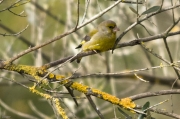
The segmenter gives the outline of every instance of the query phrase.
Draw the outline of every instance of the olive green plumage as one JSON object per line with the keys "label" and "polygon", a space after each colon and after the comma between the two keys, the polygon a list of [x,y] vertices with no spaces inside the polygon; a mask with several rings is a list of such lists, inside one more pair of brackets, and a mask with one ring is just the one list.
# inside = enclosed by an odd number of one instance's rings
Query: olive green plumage
{"label": "olive green plumage", "polygon": [[[89,51],[91,50],[101,52],[106,51],[112,49],[115,43],[116,37],[116,32],[120,30],[117,27],[115,22],[110,20],[107,20],[102,22],[98,25],[97,29],[92,30],[88,35],[86,35],[80,45],[77,45],[79,46],[75,48],[82,48],[82,52]],[[81,59],[78,59],[77,62],[79,63]]]}

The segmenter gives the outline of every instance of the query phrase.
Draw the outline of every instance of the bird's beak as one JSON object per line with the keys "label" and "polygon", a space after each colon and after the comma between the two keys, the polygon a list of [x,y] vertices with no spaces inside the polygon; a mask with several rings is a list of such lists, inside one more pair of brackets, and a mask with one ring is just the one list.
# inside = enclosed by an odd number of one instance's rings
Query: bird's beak
{"label": "bird's beak", "polygon": [[113,30],[113,32],[116,32],[121,30],[117,27],[116,26]]}

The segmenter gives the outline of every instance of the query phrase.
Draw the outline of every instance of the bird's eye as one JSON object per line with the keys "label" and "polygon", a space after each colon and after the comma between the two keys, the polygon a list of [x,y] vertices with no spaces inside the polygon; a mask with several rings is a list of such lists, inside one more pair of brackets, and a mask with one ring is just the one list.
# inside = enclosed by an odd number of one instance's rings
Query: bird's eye
{"label": "bird's eye", "polygon": [[115,28],[113,26],[109,26],[110,30],[111,29]]}

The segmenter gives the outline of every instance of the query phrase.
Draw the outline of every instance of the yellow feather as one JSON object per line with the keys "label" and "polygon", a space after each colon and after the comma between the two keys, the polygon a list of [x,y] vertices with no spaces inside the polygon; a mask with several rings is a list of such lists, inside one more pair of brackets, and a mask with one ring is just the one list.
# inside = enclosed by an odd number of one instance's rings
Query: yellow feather
{"label": "yellow feather", "polygon": [[[97,29],[92,30],[89,34],[84,37],[84,39],[78,47],[78,48],[82,47],[82,50],[83,52],[93,50],[101,52],[106,51],[112,49],[115,43],[116,37],[116,32],[119,31],[119,30],[116,25],[116,23],[110,20],[105,20],[107,21],[104,21],[99,24]],[[80,62],[81,59],[76,60],[79,62]]]}

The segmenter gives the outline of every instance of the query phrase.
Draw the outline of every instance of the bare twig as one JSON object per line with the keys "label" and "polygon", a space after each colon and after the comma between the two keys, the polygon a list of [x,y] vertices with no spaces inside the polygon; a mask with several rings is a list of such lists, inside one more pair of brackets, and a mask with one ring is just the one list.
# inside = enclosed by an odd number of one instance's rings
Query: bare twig
{"label": "bare twig", "polygon": [[[136,19],[138,24],[139,18],[139,13],[138,4],[136,4],[137,14],[136,13],[137,17],[136,15],[137,18]],[[136,0],[136,3],[138,3],[138,0]]]}
{"label": "bare twig", "polygon": [[151,109],[149,110],[155,113],[164,115],[170,117],[177,119],[180,119],[180,115],[179,115],[175,113],[171,113],[167,111],[158,109]]}
{"label": "bare twig", "polygon": [[[169,113],[169,112],[162,109],[148,109],[151,111],[155,113],[164,115],[170,117],[177,119],[180,119],[180,115],[173,113]],[[143,107],[138,106],[137,109],[141,109]]]}
{"label": "bare twig", "polygon": [[18,0],[12,4],[8,7],[1,10],[0,11],[1,12],[3,12],[12,8],[18,7],[25,4],[29,2],[30,1],[26,1]]}
{"label": "bare twig", "polygon": [[151,37],[152,35],[142,23],[138,24],[141,25],[146,31]]}
{"label": "bare twig", "polygon": [[95,104],[90,96],[91,95],[86,95],[86,96],[90,103],[93,108],[99,116],[100,119],[104,119],[103,115],[101,113],[98,108],[97,108]]}
{"label": "bare twig", "polygon": [[[122,3],[126,3],[135,4],[143,4],[143,2],[139,1],[141,2],[137,2],[139,3],[133,1],[121,0]],[[111,1],[119,1],[117,0],[108,0]]]}
{"label": "bare twig", "polygon": [[[170,94],[171,104],[172,112],[171,110],[172,114],[174,112],[173,109],[173,101],[172,94]],[[173,83],[171,87],[171,91],[172,90],[179,79],[177,78],[176,78]]]}
{"label": "bare twig", "polygon": [[23,17],[27,17],[27,15],[22,15],[20,14],[24,13],[24,11],[19,14],[18,14],[14,12],[10,9],[8,9],[8,11],[17,16]]}
{"label": "bare twig", "polygon": [[139,80],[144,82],[148,82],[150,81],[145,80],[137,75],[138,74],[134,73],[135,77],[139,79]]}
{"label": "bare twig", "polygon": [[[34,44],[29,41],[29,40],[24,37],[25,36],[19,35],[22,33],[17,32],[19,33],[17,33],[11,29],[4,25],[0,23],[0,27],[7,31],[8,32],[12,34],[5,34],[7,33],[1,34],[0,35],[11,36],[17,35],[18,36],[18,40],[19,39],[26,45],[28,46],[26,47],[33,47],[36,45]],[[50,60],[49,56],[48,56],[43,52],[42,51],[42,55],[45,60],[49,62]]]}
{"label": "bare twig", "polygon": [[84,15],[83,16],[81,24],[82,23],[83,23],[86,17],[88,8],[89,6],[90,0],[86,0],[85,3],[85,8]]}
{"label": "bare twig", "polygon": [[165,100],[161,102],[151,106],[148,108],[142,111],[144,111],[144,112],[157,106],[159,106],[159,105],[164,103],[168,101],[169,100]]}
{"label": "bare twig", "polygon": [[160,68],[165,67],[172,67],[169,65],[164,65],[162,66],[158,66],[147,68],[138,69],[134,70],[121,72],[117,73],[97,73],[89,74],[78,76],[71,77],[70,79],[81,78],[95,76],[115,76],[119,75],[120,76],[121,75],[122,77],[124,73],[124,75],[132,73],[134,75],[135,72],[147,71],[148,70]]}
{"label": "bare twig", "polygon": [[[119,48],[130,46],[139,45],[140,42],[147,42],[158,39],[165,37],[164,36],[163,32],[162,34],[158,34],[153,36],[142,38],[137,39],[127,42],[122,43],[117,45],[116,48],[116,49]],[[90,55],[96,54],[95,52],[91,51],[87,52],[83,52],[77,54],[79,55],[76,56],[69,56],[62,59],[57,60],[46,64],[43,66],[46,66],[48,68],[55,66],[59,64],[61,64],[65,62],[71,58],[73,59],[70,60],[74,61],[76,59]],[[167,36],[173,36],[179,34],[180,34],[180,31],[178,31],[176,32],[168,33]],[[71,57],[75,57],[73,58]]]}
{"label": "bare twig", "polygon": [[152,49],[147,48],[142,42],[141,44],[142,48],[143,48],[147,51],[152,54],[156,57],[160,59],[166,63],[172,66],[174,67],[172,68],[174,68],[179,71],[180,71],[180,70],[179,66],[175,66],[175,64],[174,63],[170,63],[169,61],[164,58],[163,58],[159,55],[152,51]]}
{"label": "bare twig", "polygon": [[35,113],[40,117],[46,119],[52,119],[52,118],[39,111],[33,103],[32,101],[28,101],[28,104],[34,113]]}
{"label": "bare twig", "polygon": [[27,114],[20,112],[14,109],[13,109],[6,104],[0,99],[0,105],[7,110],[12,113],[22,118],[26,118],[39,119],[37,117]]}
{"label": "bare twig", "polygon": [[[167,42],[167,41],[166,37],[167,39],[166,35],[163,39],[163,40],[165,44],[165,46],[167,50],[171,63],[173,63],[173,59],[169,48]],[[172,10],[173,14],[173,23],[165,32],[165,34],[169,33],[175,25],[179,23],[180,19],[180,16],[179,19],[176,21],[174,21],[174,13]],[[180,79],[180,76],[178,70],[173,67],[173,68],[179,79]],[[172,2],[172,1],[171,0],[171,2]]]}
{"label": "bare twig", "polygon": [[130,98],[134,101],[137,100],[149,97],[159,96],[163,95],[176,94],[180,94],[180,89],[175,89],[171,90],[172,89],[168,90],[163,90],[155,92],[148,92],[142,93],[132,96],[128,97]]}
{"label": "bare twig", "polygon": [[[173,22],[175,25],[175,18],[174,13],[174,9],[172,9],[172,14]],[[171,6],[173,6],[173,0],[171,0]]]}
{"label": "bare twig", "polygon": [[144,21],[153,16],[162,12],[164,12],[171,9],[174,9],[180,6],[180,4],[175,6],[174,6],[163,9],[159,11],[153,13],[140,20],[137,22],[138,21],[135,22],[124,31],[122,31],[124,32],[120,34],[120,35],[116,40],[116,42],[112,51],[113,53],[113,51],[117,45],[118,43],[127,32],[128,32],[134,27]]}
{"label": "bare twig", "polygon": [[80,1],[78,0],[77,5],[77,19],[76,24],[74,28],[75,32],[79,23],[79,7]]}
{"label": "bare twig", "polygon": [[[3,33],[5,34],[0,33],[0,35],[7,36],[15,36],[19,35],[26,30],[29,26],[28,24],[26,27],[17,33],[9,34]],[[2,26],[1,23],[0,26]]]}
{"label": "bare twig", "polygon": [[97,14],[89,20],[86,22],[82,24],[77,26],[76,30],[74,28],[60,35],[55,37],[44,43],[28,49],[26,50],[25,50],[17,55],[8,60],[8,62],[12,62],[17,59],[28,53],[43,47],[62,38],[74,32],[77,30],[78,30],[88,24],[101,16],[113,8],[121,2],[122,1],[118,1],[116,2],[112,5],[108,7],[101,12]]}
{"label": "bare twig", "polygon": [[164,3],[164,0],[162,0],[160,10],[159,8],[159,12],[162,8]]}

